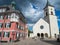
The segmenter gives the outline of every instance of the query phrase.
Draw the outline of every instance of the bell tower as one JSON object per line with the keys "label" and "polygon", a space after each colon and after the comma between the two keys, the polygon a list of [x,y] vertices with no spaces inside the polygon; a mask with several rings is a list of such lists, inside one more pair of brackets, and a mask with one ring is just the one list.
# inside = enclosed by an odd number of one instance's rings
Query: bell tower
{"label": "bell tower", "polygon": [[54,6],[50,4],[48,0],[47,1],[46,5],[44,9],[45,16],[51,15],[55,15],[55,11]]}
{"label": "bell tower", "polygon": [[50,37],[53,37],[59,34],[58,24],[57,20],[57,16],[55,16],[55,11],[54,6],[50,4],[48,0],[47,0],[46,7],[45,5],[44,12],[44,19],[49,25],[49,29]]}

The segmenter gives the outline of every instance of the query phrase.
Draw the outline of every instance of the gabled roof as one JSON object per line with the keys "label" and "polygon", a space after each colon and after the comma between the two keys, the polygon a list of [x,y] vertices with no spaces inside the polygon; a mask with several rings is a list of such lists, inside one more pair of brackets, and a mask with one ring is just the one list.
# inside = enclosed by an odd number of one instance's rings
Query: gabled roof
{"label": "gabled roof", "polygon": [[49,1],[47,0],[46,7],[45,5],[44,9],[49,6],[55,7],[52,5],[51,5]]}
{"label": "gabled roof", "polygon": [[42,21],[44,24],[48,24],[49,26],[49,23],[48,23],[42,18],[40,18],[35,24],[34,26],[41,23]]}

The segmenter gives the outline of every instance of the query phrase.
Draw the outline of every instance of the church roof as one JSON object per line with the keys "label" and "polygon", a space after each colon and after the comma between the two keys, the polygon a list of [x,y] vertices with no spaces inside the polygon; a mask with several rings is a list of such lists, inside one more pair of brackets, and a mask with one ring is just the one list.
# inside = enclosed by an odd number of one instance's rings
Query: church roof
{"label": "church roof", "polygon": [[46,7],[45,5],[44,9],[49,6],[55,7],[52,5],[51,5],[49,1],[47,0]]}

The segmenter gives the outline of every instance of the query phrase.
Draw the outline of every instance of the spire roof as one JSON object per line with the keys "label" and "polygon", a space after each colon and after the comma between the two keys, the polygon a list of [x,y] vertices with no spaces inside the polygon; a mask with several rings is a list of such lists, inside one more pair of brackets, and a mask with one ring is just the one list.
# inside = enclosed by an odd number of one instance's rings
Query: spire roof
{"label": "spire roof", "polygon": [[45,8],[49,6],[55,7],[53,5],[52,6],[48,0],[47,1]]}

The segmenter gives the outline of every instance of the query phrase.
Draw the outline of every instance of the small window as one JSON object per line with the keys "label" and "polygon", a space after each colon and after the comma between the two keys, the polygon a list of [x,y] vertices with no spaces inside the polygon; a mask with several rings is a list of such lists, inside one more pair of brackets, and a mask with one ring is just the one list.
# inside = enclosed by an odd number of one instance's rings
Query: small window
{"label": "small window", "polygon": [[9,37],[10,33],[8,32],[4,32],[4,36],[2,37]]}
{"label": "small window", "polygon": [[18,31],[16,34],[16,38],[19,38],[20,37],[20,33]]}
{"label": "small window", "polygon": [[23,26],[21,26],[21,30],[24,30]]}
{"label": "small window", "polygon": [[15,18],[16,14],[14,13],[12,13],[11,16],[11,18]]}
{"label": "small window", "polygon": [[23,37],[23,33],[20,33],[20,37]]}
{"label": "small window", "polygon": [[21,27],[17,22],[17,28],[20,29],[21,29]]}
{"label": "small window", "polygon": [[0,38],[1,36],[1,31],[0,33]]}
{"label": "small window", "polygon": [[0,19],[4,19],[4,16],[0,15]]}
{"label": "small window", "polygon": [[6,28],[10,28],[11,27],[11,23],[6,23],[5,26]]}
{"label": "small window", "polygon": [[7,14],[6,19],[10,19],[11,17],[12,16],[8,15]]}
{"label": "small window", "polygon": [[3,26],[2,22],[1,24],[0,22],[0,28],[4,27]]}
{"label": "small window", "polygon": [[53,15],[53,12],[51,10],[51,15]]}
{"label": "small window", "polygon": [[16,26],[19,30],[19,26],[18,23],[16,23]]}

